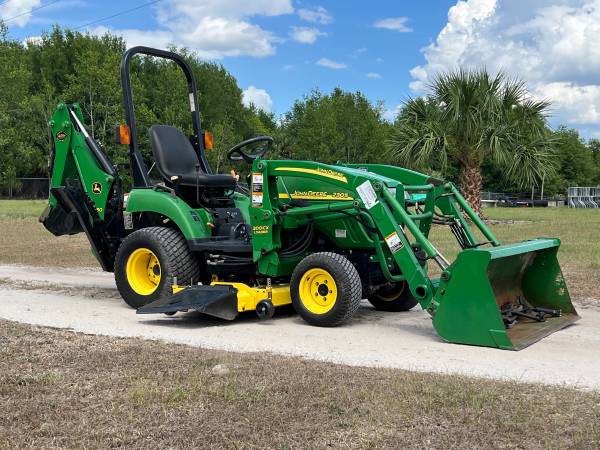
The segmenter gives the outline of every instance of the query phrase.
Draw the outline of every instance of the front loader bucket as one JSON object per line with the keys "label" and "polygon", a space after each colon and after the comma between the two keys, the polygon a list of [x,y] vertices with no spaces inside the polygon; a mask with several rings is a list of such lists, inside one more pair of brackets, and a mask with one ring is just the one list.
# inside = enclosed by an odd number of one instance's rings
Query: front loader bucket
{"label": "front loader bucket", "polygon": [[441,278],[432,304],[435,308],[433,322],[435,329],[442,338],[450,342],[515,350],[520,350],[548,335],[577,321],[579,317],[573,305],[556,256],[561,242],[557,239],[537,239],[514,244],[482,249],[468,249],[461,252],[454,263],[447,269]]}

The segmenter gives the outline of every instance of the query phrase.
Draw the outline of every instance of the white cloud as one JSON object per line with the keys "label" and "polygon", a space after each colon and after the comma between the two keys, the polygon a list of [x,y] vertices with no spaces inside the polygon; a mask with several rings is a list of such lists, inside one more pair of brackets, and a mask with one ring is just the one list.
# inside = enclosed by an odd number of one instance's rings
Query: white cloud
{"label": "white cloud", "polygon": [[33,46],[38,45],[42,43],[42,37],[38,35],[39,36],[29,36],[24,39],[23,38],[22,45],[27,46]]}
{"label": "white cloud", "polygon": [[250,86],[243,91],[243,105],[248,106],[253,105],[262,110],[266,112],[272,112],[273,104],[272,100],[270,96],[266,90],[257,88],[254,86]]}
{"label": "white cloud", "polygon": [[141,45],[156,48],[166,48],[176,42],[174,34],[169,31],[165,31],[155,30],[157,31],[130,29],[126,29],[116,30],[108,28],[104,26],[99,26],[89,30],[90,33],[96,35],[103,35],[107,33],[116,34],[123,37],[129,47]]}
{"label": "white cloud", "polygon": [[[34,11],[30,16],[27,25],[41,25],[44,29],[57,23],[58,19],[58,13],[61,11],[68,10],[72,10],[76,8],[83,8],[88,6],[87,0],[62,0],[56,3],[52,3],[48,2],[42,3],[43,8],[39,11]],[[74,11],[70,11],[73,15]],[[10,21],[9,25],[13,23]]]}
{"label": "white cloud", "polygon": [[333,20],[331,16],[325,8],[321,6],[319,6],[312,8],[302,8],[297,11],[299,17],[303,20],[314,23],[326,24],[330,24]]}
{"label": "white cloud", "polygon": [[394,108],[390,108],[386,109],[383,113],[383,118],[388,121],[393,123],[400,112],[403,106],[401,103]]}
{"label": "white cloud", "polygon": [[550,83],[537,85],[533,93],[535,97],[542,99],[552,99],[554,107],[558,109],[562,117],[567,124],[600,124],[600,85],[578,85],[568,82],[554,82]]}
{"label": "white cloud", "polygon": [[[249,20],[255,16],[275,16],[294,12],[291,0],[255,0],[251,1],[231,0],[165,0],[156,7],[156,19],[159,25],[156,30],[119,29],[110,32],[123,36],[129,46],[138,44],[153,45],[163,48],[170,44],[187,47],[194,51],[202,58],[215,59],[232,56],[245,56],[262,57],[274,54],[276,50],[275,45],[282,40]],[[90,31],[107,30],[104,26]]]}
{"label": "white cloud", "polygon": [[316,41],[318,37],[327,35],[327,33],[321,31],[315,28],[304,27],[300,27],[292,26],[291,28],[290,35],[295,41],[302,43],[308,44],[312,44]]}
{"label": "white cloud", "polygon": [[366,74],[366,77],[372,79],[379,79],[381,78],[381,74],[374,72],[370,72]]}
{"label": "white cloud", "polygon": [[32,14],[30,11],[35,8],[40,6],[42,0],[9,0],[0,6],[0,19],[5,20],[10,20],[7,25],[22,27],[26,25],[31,18]]}
{"label": "white cloud", "polygon": [[170,0],[167,4],[159,8],[161,22],[171,19],[179,20],[181,15],[196,19],[204,17],[227,17],[233,19],[240,19],[257,15],[274,16],[293,13],[294,11],[291,0],[254,0],[250,1],[232,0]]}
{"label": "white cloud", "polygon": [[523,0],[519,2],[502,2],[498,0],[461,0],[449,10],[447,23],[437,37],[436,41],[423,50],[426,63],[410,70],[413,80],[409,86],[416,92],[422,92],[437,73],[453,69],[459,66],[484,67],[493,72],[503,70],[509,75],[518,77],[526,81],[534,97],[549,99],[553,103],[554,123],[585,124],[600,124],[600,39],[600,0]]}
{"label": "white cloud", "polygon": [[283,70],[288,71],[292,70],[294,67],[295,66],[291,64],[287,64],[282,67]]}
{"label": "white cloud", "polygon": [[385,29],[400,32],[411,32],[414,30],[408,26],[407,23],[410,19],[407,17],[392,17],[379,20],[373,24],[377,28]]}
{"label": "white cloud", "polygon": [[320,58],[316,63],[317,65],[331,69],[343,69],[347,68],[347,65],[343,63],[332,60],[328,58]]}

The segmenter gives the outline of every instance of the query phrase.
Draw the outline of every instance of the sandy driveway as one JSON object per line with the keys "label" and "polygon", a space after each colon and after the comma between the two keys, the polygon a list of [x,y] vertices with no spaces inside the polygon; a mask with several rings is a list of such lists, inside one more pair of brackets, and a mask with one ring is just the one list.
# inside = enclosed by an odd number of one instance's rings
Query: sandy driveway
{"label": "sandy driveway", "polygon": [[[431,372],[454,373],[495,378],[568,385],[584,389],[600,389],[600,309],[578,307],[582,318],[577,324],[560,331],[524,350],[516,352],[443,343],[435,334],[427,314],[418,308],[406,313],[383,313],[373,310],[365,301],[351,325],[332,329],[308,326],[296,315],[280,314],[270,321],[260,322],[251,313],[231,323],[201,316],[195,313],[179,314],[173,317],[137,315],[120,300],[111,274],[88,270],[61,270],[11,266],[0,266],[0,278],[4,279],[0,287],[0,318],[39,325],[71,329],[78,332],[114,336],[140,337],[196,346],[237,351],[260,351],[299,356],[351,365],[379,366]],[[36,289],[26,288],[24,282],[35,285]],[[45,289],[49,282],[53,287]]]}

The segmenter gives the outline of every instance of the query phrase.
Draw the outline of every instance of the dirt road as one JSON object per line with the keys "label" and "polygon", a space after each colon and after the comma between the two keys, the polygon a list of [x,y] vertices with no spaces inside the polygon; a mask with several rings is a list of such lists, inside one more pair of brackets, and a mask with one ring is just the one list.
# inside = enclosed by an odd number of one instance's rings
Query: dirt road
{"label": "dirt road", "polygon": [[271,352],[351,365],[391,367],[420,371],[448,373],[572,386],[577,388],[600,390],[600,309],[578,307],[582,318],[577,324],[560,331],[524,350],[516,352],[443,343],[436,335],[427,314],[418,308],[406,313],[382,313],[374,310],[365,301],[351,325],[332,329],[307,326],[299,317],[289,313],[279,314],[269,321],[261,322],[250,314],[230,323],[194,313],[178,314],[174,317],[137,315],[122,302],[114,286],[112,275],[90,270],[54,270],[13,266],[0,266],[0,318],[38,325],[70,329],[82,333],[161,340],[195,346],[243,352]]}

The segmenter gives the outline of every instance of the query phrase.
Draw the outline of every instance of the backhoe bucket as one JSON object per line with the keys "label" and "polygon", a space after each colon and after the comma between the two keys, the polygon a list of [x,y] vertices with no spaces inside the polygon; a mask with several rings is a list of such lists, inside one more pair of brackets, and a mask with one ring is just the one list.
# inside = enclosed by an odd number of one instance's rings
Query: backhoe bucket
{"label": "backhoe bucket", "polygon": [[515,350],[520,350],[550,334],[575,322],[580,318],[573,306],[556,255],[561,242],[557,239],[536,239],[515,244],[483,249],[468,249],[461,252],[454,263],[443,273],[432,306],[436,306],[433,319],[433,325],[440,336],[450,342]]}

